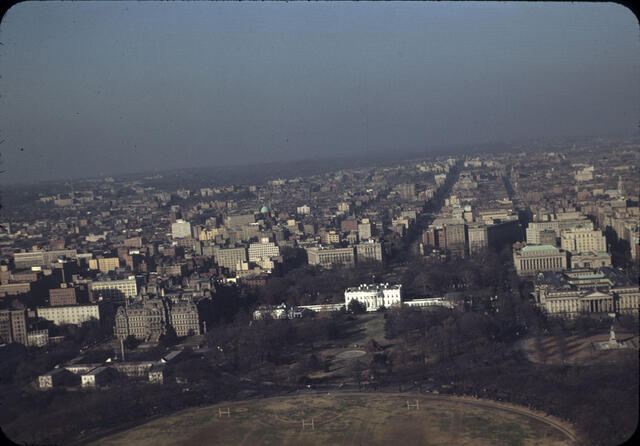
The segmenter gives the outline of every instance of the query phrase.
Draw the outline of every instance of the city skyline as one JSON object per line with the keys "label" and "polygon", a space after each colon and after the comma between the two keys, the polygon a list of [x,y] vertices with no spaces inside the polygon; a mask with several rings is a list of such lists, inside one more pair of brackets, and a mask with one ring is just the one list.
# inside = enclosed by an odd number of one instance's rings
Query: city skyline
{"label": "city skyline", "polygon": [[[600,139],[553,145],[526,144],[518,150],[377,163],[301,171],[287,177],[253,177],[248,183],[224,182],[219,175],[123,176],[73,182],[5,188],[0,237],[0,403],[15,410],[0,411],[0,427],[12,441],[40,443],[97,442],[138,443],[140,429],[168,440],[194,444],[209,429],[217,429],[211,444],[261,443],[267,435],[276,443],[306,444],[306,425],[300,430],[299,413],[282,412],[283,397],[295,408],[307,403],[299,392],[318,388],[327,399],[313,411],[316,420],[327,418],[314,434],[340,441],[358,432],[363,443],[377,444],[392,435],[409,444],[420,438],[493,438],[496,443],[524,438],[547,442],[553,434],[559,444],[616,444],[626,439],[637,426],[638,326],[640,239],[638,196],[640,141]],[[475,404],[499,406],[504,402],[536,425],[483,423],[481,429],[440,423],[448,409],[433,406],[432,391],[439,402],[455,403],[460,417],[478,413]],[[369,415],[382,421],[374,428],[351,412],[331,419],[342,397],[360,397]],[[256,428],[250,404],[277,404],[285,422]],[[388,410],[405,412],[407,397],[412,411],[429,405],[397,435]],[[382,412],[368,404],[383,395],[390,408]],[[197,407],[208,420],[197,424],[190,408]],[[177,418],[191,421],[188,428],[172,429]],[[460,406],[460,394],[471,404]],[[124,429],[112,436],[115,425]],[[249,410],[235,411],[238,403]]]}
{"label": "city skyline", "polygon": [[304,445],[539,444],[596,446],[622,444],[636,432],[639,419],[640,277],[640,46],[638,21],[628,8],[614,3],[474,2],[287,2],[272,2],[25,2],[14,5],[0,23],[0,409],[0,434],[17,444],[265,444]]}

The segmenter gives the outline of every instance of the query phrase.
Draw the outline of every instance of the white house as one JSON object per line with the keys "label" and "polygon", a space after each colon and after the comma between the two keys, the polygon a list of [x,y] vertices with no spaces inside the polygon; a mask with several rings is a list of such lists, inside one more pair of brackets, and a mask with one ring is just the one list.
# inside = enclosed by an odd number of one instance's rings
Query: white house
{"label": "white house", "polygon": [[387,283],[379,284],[362,284],[356,287],[346,289],[344,294],[345,298],[345,306],[348,308],[351,301],[356,300],[365,306],[367,311],[375,311],[383,306],[387,308],[400,306],[402,302],[402,285],[390,285]]}

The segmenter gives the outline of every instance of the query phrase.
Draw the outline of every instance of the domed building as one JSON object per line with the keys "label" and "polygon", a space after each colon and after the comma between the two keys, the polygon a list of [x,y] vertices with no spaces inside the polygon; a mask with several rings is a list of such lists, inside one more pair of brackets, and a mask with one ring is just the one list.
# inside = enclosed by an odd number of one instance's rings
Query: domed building
{"label": "domed building", "polygon": [[263,205],[259,212],[262,214],[264,214],[269,215],[271,211],[268,205],[266,204],[264,205]]}

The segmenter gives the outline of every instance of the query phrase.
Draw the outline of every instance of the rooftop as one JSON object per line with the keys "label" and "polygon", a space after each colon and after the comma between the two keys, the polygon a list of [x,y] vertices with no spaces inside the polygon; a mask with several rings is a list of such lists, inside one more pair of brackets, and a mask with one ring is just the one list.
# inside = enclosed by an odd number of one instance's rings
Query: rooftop
{"label": "rooftop", "polygon": [[399,289],[403,286],[401,284],[397,284],[391,285],[387,283],[380,283],[376,284],[362,284],[356,287],[351,287],[344,290],[348,292],[359,291],[365,291],[384,290],[395,289]]}
{"label": "rooftop", "polygon": [[593,273],[591,274],[580,274],[576,276],[575,276],[571,278],[578,279],[591,279],[604,278],[605,276],[604,274],[600,273]]}
{"label": "rooftop", "polygon": [[529,252],[544,251],[551,250],[558,251],[558,248],[554,246],[550,245],[528,245],[520,249],[523,252]]}
{"label": "rooftop", "polygon": [[[537,274],[536,281],[536,285],[546,285],[557,290],[563,290],[580,289],[586,286],[594,286],[592,285],[603,286],[622,287],[636,284],[623,273],[623,272],[611,267],[603,267],[596,269],[590,269],[584,268],[572,270],[566,270],[562,272],[542,272]],[[591,280],[595,282],[587,283],[581,282]]]}
{"label": "rooftop", "polygon": [[109,284],[126,283],[130,283],[135,282],[135,277],[130,279],[111,280],[95,281],[92,283],[93,285],[100,284],[100,285],[105,284]]}
{"label": "rooftop", "polygon": [[605,251],[594,251],[596,252],[590,251],[584,251],[574,255],[574,257],[577,256],[594,256],[603,257],[607,257],[610,255]]}

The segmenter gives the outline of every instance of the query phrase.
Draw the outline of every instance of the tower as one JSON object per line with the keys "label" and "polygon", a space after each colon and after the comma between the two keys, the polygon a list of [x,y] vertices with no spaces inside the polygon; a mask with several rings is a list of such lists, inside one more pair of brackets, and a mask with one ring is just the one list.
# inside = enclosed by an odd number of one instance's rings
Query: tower
{"label": "tower", "polygon": [[621,197],[624,193],[623,187],[623,183],[620,174],[618,177],[617,189],[620,196],[621,194]]}

